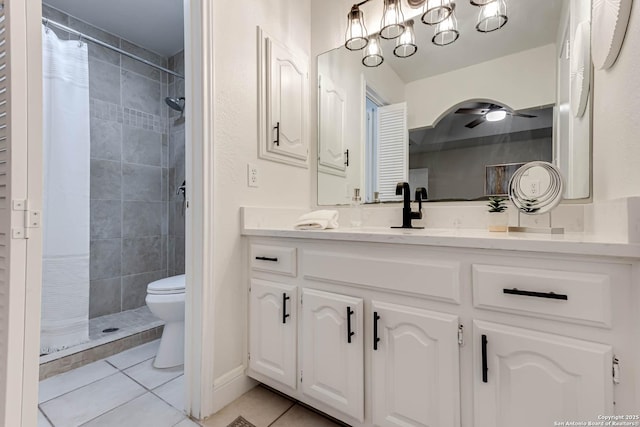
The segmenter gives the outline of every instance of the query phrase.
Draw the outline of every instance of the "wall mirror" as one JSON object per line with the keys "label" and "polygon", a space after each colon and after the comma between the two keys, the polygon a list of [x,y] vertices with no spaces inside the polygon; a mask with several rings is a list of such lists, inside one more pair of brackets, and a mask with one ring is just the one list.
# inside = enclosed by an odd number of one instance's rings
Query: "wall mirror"
{"label": "wall mirror", "polygon": [[[362,51],[351,51],[341,46],[318,56],[318,205],[349,204],[354,188],[359,188],[365,203],[398,201],[394,185],[399,181],[409,181],[412,187],[427,187],[430,201],[481,200],[497,194],[506,195],[509,179],[521,164],[533,161],[551,162],[559,168],[565,182],[564,199],[590,198],[590,169],[591,113],[590,96],[581,116],[572,110],[572,98],[583,100],[590,87],[583,70],[573,70],[574,64],[583,64],[584,60],[572,60],[572,55],[589,55],[584,49],[573,50],[574,42],[579,48],[584,37],[584,22],[590,19],[590,3],[579,0],[508,0],[508,22],[500,30],[487,33],[476,32],[478,9],[466,0],[457,0],[455,8],[459,38],[445,47],[433,44],[434,28],[420,22],[421,8],[413,9],[403,1],[405,18],[413,19],[418,51],[407,59],[394,57],[395,40],[380,40],[384,61],[378,67],[364,67]],[[371,33],[376,32],[375,25],[366,24]],[[383,7],[375,1],[366,5]]]}

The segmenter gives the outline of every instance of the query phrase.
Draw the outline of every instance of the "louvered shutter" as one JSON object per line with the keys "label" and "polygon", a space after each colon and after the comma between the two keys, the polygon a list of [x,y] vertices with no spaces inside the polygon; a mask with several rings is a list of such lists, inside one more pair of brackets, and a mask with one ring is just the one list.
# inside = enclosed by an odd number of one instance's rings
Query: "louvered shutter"
{"label": "louvered shutter", "polygon": [[407,182],[408,178],[408,134],[407,125],[406,102],[379,107],[378,111],[378,164],[377,189],[381,201],[390,201],[401,200],[402,196],[395,196],[397,182]]}

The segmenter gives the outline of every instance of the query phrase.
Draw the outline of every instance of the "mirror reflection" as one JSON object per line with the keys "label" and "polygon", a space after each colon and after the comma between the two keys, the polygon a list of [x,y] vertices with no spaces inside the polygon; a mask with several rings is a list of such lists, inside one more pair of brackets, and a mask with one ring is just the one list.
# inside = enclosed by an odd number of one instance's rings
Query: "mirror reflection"
{"label": "mirror reflection", "polygon": [[318,56],[318,205],[348,204],[357,187],[366,203],[398,201],[394,188],[399,181],[409,182],[412,188],[427,187],[430,201],[486,199],[489,195],[506,194],[508,179],[522,163],[538,160],[554,163],[560,168],[566,183],[565,198],[589,198],[590,166],[590,106],[582,117],[574,117],[569,104],[571,96],[570,49],[578,25],[590,16],[590,7],[579,0],[542,0],[534,2],[509,1],[509,22],[498,31],[484,34],[475,31],[477,8],[464,1],[455,3],[459,38],[451,46],[432,45],[433,28],[420,23],[420,10],[405,14],[406,19],[413,18],[418,52],[407,58],[397,58],[392,54],[397,41],[380,39],[384,61],[378,67],[364,67],[362,51],[351,51],[342,46]]}

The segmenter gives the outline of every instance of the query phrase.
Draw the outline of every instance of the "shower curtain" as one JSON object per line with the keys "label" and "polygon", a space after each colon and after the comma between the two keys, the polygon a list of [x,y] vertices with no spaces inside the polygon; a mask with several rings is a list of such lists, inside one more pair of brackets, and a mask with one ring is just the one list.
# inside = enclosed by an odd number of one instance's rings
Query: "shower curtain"
{"label": "shower curtain", "polygon": [[76,40],[67,41],[58,39],[55,33],[43,27],[43,118],[44,142],[43,271],[41,337],[41,353],[49,353],[88,341],[90,233],[90,132],[88,54],[87,45]]}

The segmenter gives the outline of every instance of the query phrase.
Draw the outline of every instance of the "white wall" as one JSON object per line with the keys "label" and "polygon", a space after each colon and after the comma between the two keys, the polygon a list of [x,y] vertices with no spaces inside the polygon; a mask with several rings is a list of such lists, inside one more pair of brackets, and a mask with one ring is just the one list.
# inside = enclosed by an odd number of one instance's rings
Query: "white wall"
{"label": "white wall", "polygon": [[556,100],[555,74],[548,71],[556,69],[556,52],[555,43],[521,52],[435,76],[411,82],[406,85],[405,94],[408,110],[408,129],[431,127],[453,107],[466,100],[493,100],[518,110],[555,104]]}
{"label": "white wall", "polygon": [[[214,264],[216,268],[214,286],[215,316],[214,377],[219,378],[242,365],[246,355],[246,278],[240,230],[240,206],[310,207],[309,185],[310,170],[257,159],[258,146],[257,83],[257,41],[256,28],[259,24],[270,35],[286,45],[310,57],[310,14],[311,0],[273,0],[269,1],[251,0],[241,2],[230,0],[216,0],[214,13],[215,97],[214,115],[215,172],[215,211]],[[247,188],[247,165],[249,161],[259,168],[259,188]]]}
{"label": "white wall", "polygon": [[617,60],[609,70],[595,71],[594,82],[593,158],[594,201],[601,201],[640,195],[640,54],[640,4],[633,5],[623,47]]}

